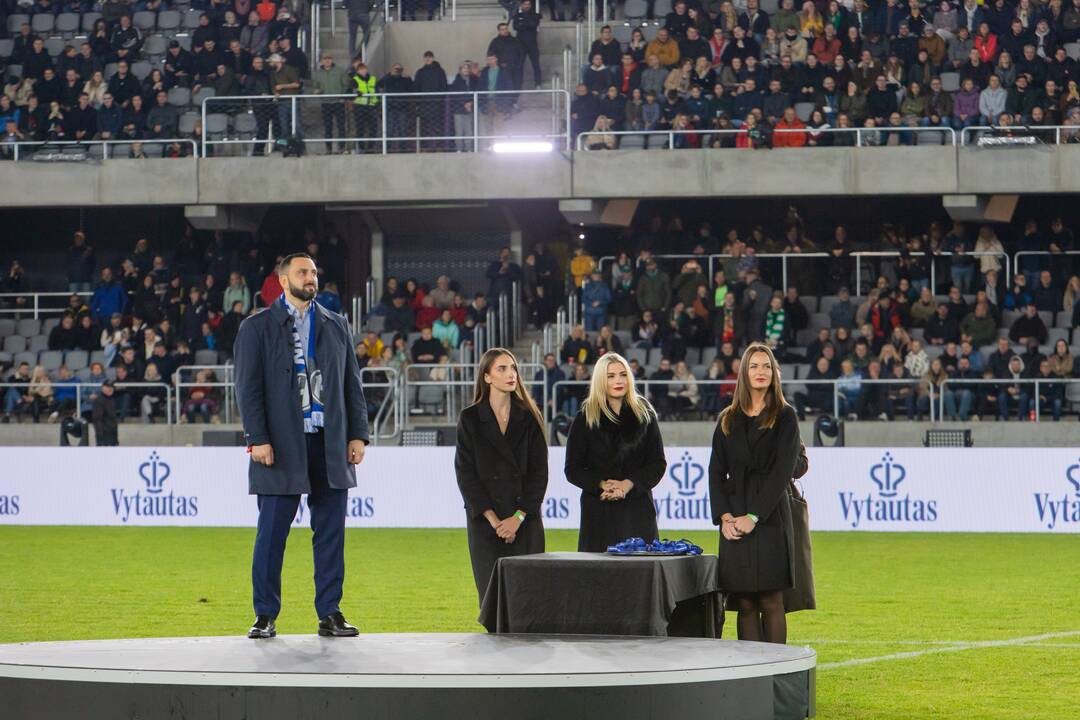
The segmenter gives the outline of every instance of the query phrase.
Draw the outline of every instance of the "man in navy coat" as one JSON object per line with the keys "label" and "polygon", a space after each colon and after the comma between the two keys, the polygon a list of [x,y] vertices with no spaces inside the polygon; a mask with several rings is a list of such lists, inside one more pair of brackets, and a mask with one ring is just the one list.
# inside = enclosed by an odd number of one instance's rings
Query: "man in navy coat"
{"label": "man in navy coat", "polygon": [[351,333],[345,318],[320,306],[314,299],[318,291],[317,268],[310,255],[299,253],[285,257],[277,269],[283,293],[269,308],[241,322],[234,347],[236,392],[249,452],[249,492],[258,496],[259,517],[252,568],[253,597],[256,619],[247,636],[265,639],[276,636],[275,621],[281,605],[281,573],[285,543],[303,494],[307,494],[312,526],[316,592],[315,599],[319,636],[357,636],[358,630],[346,622],[339,608],[344,576],[344,534],[349,488],[356,486],[355,466],[362,461],[368,437],[367,410]]}

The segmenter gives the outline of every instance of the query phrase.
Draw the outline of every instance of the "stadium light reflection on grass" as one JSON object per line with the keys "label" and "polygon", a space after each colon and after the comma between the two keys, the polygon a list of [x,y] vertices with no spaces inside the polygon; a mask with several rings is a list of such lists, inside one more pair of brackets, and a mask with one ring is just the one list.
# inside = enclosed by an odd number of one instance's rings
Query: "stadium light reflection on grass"
{"label": "stadium light reflection on grass", "polygon": [[548,141],[499,141],[493,143],[492,148],[495,153],[509,154],[516,153],[544,153],[553,151],[553,144]]}

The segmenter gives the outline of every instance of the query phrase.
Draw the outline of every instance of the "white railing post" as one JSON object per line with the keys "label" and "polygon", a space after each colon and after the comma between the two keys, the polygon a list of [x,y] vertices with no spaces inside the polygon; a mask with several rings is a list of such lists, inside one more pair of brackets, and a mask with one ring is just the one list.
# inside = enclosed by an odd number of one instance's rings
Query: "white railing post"
{"label": "white railing post", "polygon": [[388,144],[387,139],[389,131],[388,124],[388,96],[384,94],[381,98],[381,116],[382,154],[388,154]]}
{"label": "white railing post", "polygon": [[210,102],[211,98],[205,98],[201,106],[201,124],[203,135],[203,140],[201,154],[203,158],[207,157],[207,146],[209,142],[206,129],[207,127],[207,104]]}
{"label": "white railing post", "polygon": [[473,152],[480,152],[479,141],[479,121],[480,107],[478,102],[479,94],[478,92],[474,91],[472,96],[473,100],[472,104],[473,108],[472,116],[473,122]]}

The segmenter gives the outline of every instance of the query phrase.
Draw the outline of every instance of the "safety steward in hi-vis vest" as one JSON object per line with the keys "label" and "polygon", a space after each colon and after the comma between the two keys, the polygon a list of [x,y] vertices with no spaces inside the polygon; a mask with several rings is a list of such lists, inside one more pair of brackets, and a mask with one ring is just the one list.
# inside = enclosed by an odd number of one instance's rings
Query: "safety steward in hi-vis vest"
{"label": "safety steward in hi-vis vest", "polygon": [[379,115],[378,106],[380,99],[376,91],[377,78],[369,74],[365,64],[359,62],[357,66],[357,72],[351,78],[355,88],[356,96],[353,101],[353,109],[356,132],[356,137],[359,138],[357,152],[377,152],[379,149],[374,142],[363,140],[367,138],[374,138],[378,137]]}

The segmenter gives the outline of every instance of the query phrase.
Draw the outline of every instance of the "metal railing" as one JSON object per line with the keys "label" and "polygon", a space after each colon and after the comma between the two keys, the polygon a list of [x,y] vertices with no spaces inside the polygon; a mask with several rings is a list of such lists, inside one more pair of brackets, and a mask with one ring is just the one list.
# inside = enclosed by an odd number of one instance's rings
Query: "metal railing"
{"label": "metal railing", "polygon": [[[173,383],[175,390],[175,416],[178,423],[181,416],[181,409],[185,401],[183,389],[193,387],[206,387],[223,388],[221,403],[223,407],[225,416],[224,423],[232,422],[232,410],[235,404],[235,388],[234,365],[227,365],[186,365],[176,368],[173,375]],[[206,382],[200,382],[194,379],[197,372],[202,370],[208,370],[214,373],[214,379]],[[185,379],[186,375],[192,379]]]}
{"label": "metal railing", "polygon": [[[804,385],[831,385],[833,398],[833,416],[842,417],[840,399],[842,392],[840,387],[844,382],[843,377],[834,379],[795,379],[783,381],[786,395],[790,387]],[[916,394],[916,398],[921,385],[921,380],[917,378],[896,379],[892,378],[859,378],[860,392],[868,385],[894,385],[911,387]],[[676,379],[664,380],[643,378],[635,380],[635,386],[639,393],[649,396],[651,387],[658,386],[688,385],[689,381]],[[560,380],[552,384],[552,404],[557,411],[560,406],[559,388],[575,386],[589,386],[590,380]],[[735,380],[725,379],[703,379],[695,377],[692,382],[699,388],[727,386],[734,389]],[[935,411],[936,389],[932,384],[925,384],[928,399],[927,411],[931,422],[937,422],[938,418]],[[704,398],[700,391],[696,407],[683,409],[687,411],[701,411],[704,407]],[[555,416],[545,414],[545,420],[550,422]],[[849,408],[849,414],[855,412],[855,408]],[[550,410],[545,403],[545,411]]]}
{"label": "metal railing", "polygon": [[[40,161],[83,161],[97,159],[107,160],[114,159],[131,159],[130,154],[136,147],[141,148],[147,159],[153,157],[159,159],[166,158],[165,151],[172,145],[178,145],[184,148],[184,154],[180,157],[189,157],[193,159],[198,158],[197,144],[193,138],[170,138],[162,139],[85,140],[77,141],[32,141],[0,142],[0,158],[15,161],[35,160]],[[119,157],[109,149],[124,145],[127,152]],[[95,157],[91,148],[101,147],[101,158]],[[80,148],[86,150],[85,154],[77,153]],[[36,152],[29,152],[34,148],[38,148]]]}
{"label": "metal railing", "polygon": [[[914,135],[915,141],[921,133],[933,134],[942,133],[948,140],[944,145],[957,146],[956,130],[946,127],[912,127],[852,128],[768,128],[763,125],[760,129],[764,137],[787,134],[825,134],[846,133],[855,135],[854,147],[871,147],[882,146],[887,143],[880,139],[892,134],[903,135]],[[576,150],[586,150],[583,139],[588,136],[613,136],[617,138],[628,136],[639,136],[644,138],[646,147],[650,137],[667,138],[663,149],[675,150],[675,136],[737,136],[746,134],[746,129],[731,129],[683,129],[614,131],[616,130],[584,130],[577,135],[575,146]],[[814,147],[808,144],[801,147]]]}
{"label": "metal railing", "polygon": [[[54,313],[61,314],[68,310],[68,306],[52,308],[42,307],[42,299],[52,297],[70,298],[72,294],[89,299],[94,293],[82,291],[77,292],[36,292],[14,293],[0,293],[0,316],[7,314],[15,314],[32,313],[32,319],[39,319],[42,315]],[[7,298],[15,298],[15,307],[2,307]],[[29,298],[33,302],[29,305],[19,305],[18,298]]]}
{"label": "metal railing", "polygon": [[[1067,386],[1080,384],[1080,378],[967,378],[946,378],[941,386],[939,418],[945,419],[945,392],[949,391],[954,393],[966,390],[971,390],[968,385],[985,385],[998,386],[1001,392],[1005,392],[1006,387],[1012,385],[1034,385],[1034,394],[1025,399],[1030,403],[1028,409],[1029,417],[1036,422],[1040,422],[1042,409],[1040,399],[1040,389],[1041,385],[1056,384],[1066,386],[1060,399],[1062,404],[1062,412],[1064,412],[1066,403],[1070,402],[1068,395]],[[999,408],[995,408],[995,414],[1001,418]],[[949,384],[955,386],[950,389]],[[1021,412],[1018,406],[1017,413]],[[977,411],[977,407],[971,411]]]}
{"label": "metal railing", "polygon": [[[407,413],[411,415],[414,409],[422,412],[423,406],[434,406],[449,424],[456,424],[458,413],[472,402],[472,396],[475,385],[477,368],[476,363],[415,363],[406,366],[400,376],[401,380],[400,402],[408,407]],[[533,379],[534,374],[544,366],[525,362],[518,362],[519,381],[527,388],[544,383]],[[446,372],[446,378],[430,379],[431,370]],[[433,388],[432,393],[422,392],[426,388]]]}
{"label": "metal railing", "polygon": [[1031,138],[1034,145],[1040,141],[1044,144],[1049,144],[1052,137],[1052,144],[1059,145],[1063,140],[1067,143],[1080,141],[1080,125],[1028,125],[988,126],[983,125],[964,127],[960,133],[960,144],[964,146],[980,144],[981,139],[987,136],[994,137]]}
{"label": "metal railing", "polygon": [[[405,152],[476,152],[493,148],[497,141],[549,141],[554,148],[570,149],[570,94],[566,88],[485,92],[381,93],[364,96],[375,104],[357,105],[355,94],[328,95],[235,96],[205,98],[201,108],[204,132],[203,157],[214,147],[240,146],[252,152],[276,139],[297,137],[305,146],[323,147],[332,152],[352,151],[382,154]],[[551,96],[552,131],[515,134],[512,127],[504,127],[520,97]],[[315,136],[305,130],[316,129]]]}
{"label": "metal railing", "polygon": [[[98,391],[103,383],[77,381],[55,380],[50,382],[49,386],[52,390],[52,401],[56,402],[55,396],[57,389],[74,389],[74,417],[81,417],[83,412],[83,396],[85,391]],[[125,382],[114,382],[114,387],[119,391],[138,388],[164,388],[166,396],[165,405],[167,423],[171,425],[173,420],[172,409],[172,398],[173,390],[166,382],[139,381]],[[5,397],[8,388],[18,388],[26,391],[25,394],[33,394],[30,389],[34,383],[0,382],[0,398]]]}
{"label": "metal railing", "polygon": [[[371,389],[384,391],[375,416],[371,419],[369,436],[372,444],[377,445],[380,440],[392,440],[400,434],[405,423],[404,406],[399,400],[401,389],[400,373],[394,368],[382,366],[372,367],[368,366],[361,369],[361,382],[365,393]],[[383,375],[386,380],[375,380],[370,377],[377,374]],[[388,425],[391,431],[383,432]]]}
{"label": "metal railing", "polygon": [[[834,257],[830,252],[799,252],[797,253],[761,253],[745,254],[737,256],[729,254],[673,254],[653,255],[649,257],[658,261],[671,260],[696,260],[700,263],[704,260],[706,264],[708,286],[712,288],[718,261],[752,257],[756,259],[779,259],[781,263],[781,276],[784,289],[788,286],[789,261],[799,259],[825,259]],[[954,256],[952,252],[929,253],[920,251],[903,254],[898,251],[854,251],[847,256],[855,261],[855,296],[861,296],[863,258],[888,258],[913,257],[948,258]],[[1009,255],[1005,252],[965,252],[964,256],[973,258],[996,257],[1003,259],[1002,266],[1005,271],[1006,287],[1010,284],[1012,274]],[[929,270],[932,293],[937,290],[937,264],[931,260]],[[616,256],[602,256],[596,263],[603,277],[605,263],[613,263],[617,261]],[[1031,254],[1042,253],[1046,251],[1023,251],[1017,254]],[[645,261],[640,257],[634,259],[635,265],[639,266]],[[606,282],[613,283],[614,279],[609,273]],[[1064,254],[1080,254],[1080,251],[1071,251]]]}
{"label": "metal railing", "polygon": [[[1045,251],[1017,251],[1013,253],[1013,275],[1019,274],[1021,257],[1028,256],[1046,256],[1050,258],[1057,256],[1080,256],[1080,250],[1068,250],[1059,252]],[[1006,266],[1010,263],[1006,262]]]}

